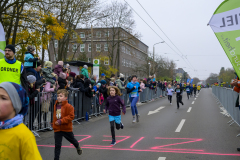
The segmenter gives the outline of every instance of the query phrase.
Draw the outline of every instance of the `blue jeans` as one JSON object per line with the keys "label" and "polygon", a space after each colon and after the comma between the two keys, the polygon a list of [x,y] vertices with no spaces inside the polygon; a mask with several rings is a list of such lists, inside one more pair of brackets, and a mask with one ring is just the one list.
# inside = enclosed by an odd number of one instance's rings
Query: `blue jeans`
{"label": "blue jeans", "polygon": [[138,112],[136,104],[139,98],[140,97],[130,97],[131,107],[132,115],[135,116],[135,114],[138,114]]}

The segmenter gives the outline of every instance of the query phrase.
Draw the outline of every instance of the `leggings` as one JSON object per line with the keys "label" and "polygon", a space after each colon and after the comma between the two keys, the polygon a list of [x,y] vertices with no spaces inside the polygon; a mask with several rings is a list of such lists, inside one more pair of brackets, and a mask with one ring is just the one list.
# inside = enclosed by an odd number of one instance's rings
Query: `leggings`
{"label": "leggings", "polygon": [[171,104],[172,100],[172,96],[170,95],[168,95],[168,99],[170,102]]}
{"label": "leggings", "polygon": [[[116,121],[111,121],[110,124],[111,131],[112,139],[116,140],[115,139],[115,134],[114,123]],[[116,125],[116,129],[119,130],[121,125],[122,124],[119,124],[115,123]]]}
{"label": "leggings", "polygon": [[130,97],[131,107],[132,114],[134,117],[136,113],[137,116],[138,112],[136,104],[138,101],[139,97]]}
{"label": "leggings", "polygon": [[179,104],[180,102],[183,106],[182,97],[183,96],[177,96],[177,106],[179,109]]}
{"label": "leggings", "polygon": [[190,92],[187,92],[187,96],[189,100],[189,98]]}

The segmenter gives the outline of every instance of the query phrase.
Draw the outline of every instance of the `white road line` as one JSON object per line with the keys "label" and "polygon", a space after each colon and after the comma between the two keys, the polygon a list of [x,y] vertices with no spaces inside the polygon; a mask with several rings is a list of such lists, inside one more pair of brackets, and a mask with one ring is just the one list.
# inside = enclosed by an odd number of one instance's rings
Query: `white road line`
{"label": "white road line", "polygon": [[185,122],[185,119],[182,119],[180,123],[175,132],[180,132]]}
{"label": "white road line", "polygon": [[196,97],[195,100],[197,99]]}
{"label": "white road line", "polygon": [[166,160],[166,157],[159,157],[158,160]]}
{"label": "white road line", "polygon": [[192,108],[193,107],[189,107],[188,111],[186,112],[190,112]]}
{"label": "white road line", "polygon": [[196,102],[194,101],[191,103],[194,104]]}

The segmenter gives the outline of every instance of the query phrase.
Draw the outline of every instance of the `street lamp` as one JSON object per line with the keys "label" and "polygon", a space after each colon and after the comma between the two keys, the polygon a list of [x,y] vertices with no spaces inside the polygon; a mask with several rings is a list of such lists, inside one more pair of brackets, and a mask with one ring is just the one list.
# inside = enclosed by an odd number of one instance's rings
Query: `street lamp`
{"label": "street lamp", "polygon": [[150,69],[151,63],[149,61],[148,65],[149,63],[149,77],[150,75]]}
{"label": "street lamp", "polygon": [[153,62],[154,60],[155,49],[155,45],[162,43],[165,43],[165,41],[160,42],[156,43],[153,45]]}
{"label": "street lamp", "polygon": [[93,45],[93,28],[92,23],[96,20],[104,18],[109,16],[110,15],[105,15],[100,17],[99,17],[91,21],[91,61],[92,63],[92,59]]}

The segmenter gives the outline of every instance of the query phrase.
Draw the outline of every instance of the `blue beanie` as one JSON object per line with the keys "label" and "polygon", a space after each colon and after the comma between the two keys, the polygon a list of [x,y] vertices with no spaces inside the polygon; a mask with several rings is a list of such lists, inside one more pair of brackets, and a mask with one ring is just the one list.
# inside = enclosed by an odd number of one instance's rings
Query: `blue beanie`
{"label": "blue beanie", "polygon": [[16,114],[20,114],[24,116],[27,114],[28,109],[29,99],[27,94],[25,90],[22,86],[12,82],[4,82],[0,84],[0,88],[3,88],[8,94],[10,98],[14,108],[16,112]]}
{"label": "blue beanie", "polygon": [[106,83],[106,81],[104,80],[102,80],[100,81],[102,85],[105,85]]}

